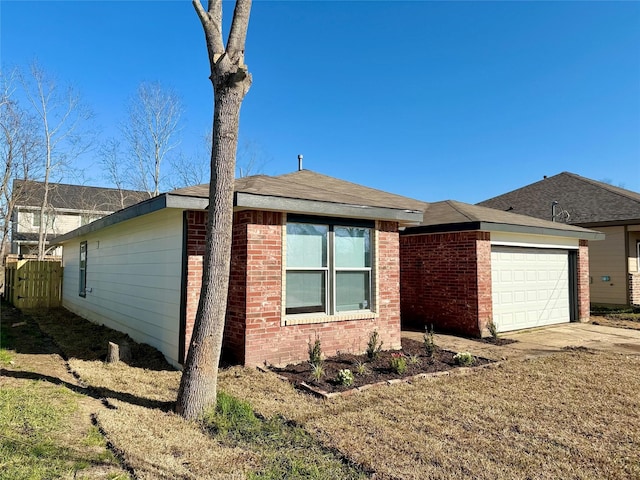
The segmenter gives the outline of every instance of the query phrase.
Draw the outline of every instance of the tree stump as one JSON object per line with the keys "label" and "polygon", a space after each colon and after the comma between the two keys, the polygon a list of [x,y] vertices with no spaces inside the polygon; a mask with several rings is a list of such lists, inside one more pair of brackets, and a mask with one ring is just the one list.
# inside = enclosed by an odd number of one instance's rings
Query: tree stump
{"label": "tree stump", "polygon": [[119,361],[129,362],[131,359],[131,352],[129,344],[127,342],[123,342],[119,344],[112,342],[108,342],[108,346],[107,363],[116,363]]}

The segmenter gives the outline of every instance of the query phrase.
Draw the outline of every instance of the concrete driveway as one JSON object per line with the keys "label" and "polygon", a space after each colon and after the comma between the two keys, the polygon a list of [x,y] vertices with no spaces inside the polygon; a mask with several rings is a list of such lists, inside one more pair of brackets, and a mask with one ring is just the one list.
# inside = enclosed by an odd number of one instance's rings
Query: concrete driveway
{"label": "concrete driveway", "polygon": [[[441,348],[452,351],[468,351],[477,356],[498,360],[533,357],[555,353],[569,347],[583,347],[596,350],[626,354],[640,355],[640,330],[635,330],[603,326],[586,323],[569,323],[565,324],[500,334],[500,338],[517,340],[509,345],[497,346],[477,340],[450,335],[435,334],[435,343]],[[421,332],[403,331],[402,336],[416,340],[422,341],[424,336]]]}

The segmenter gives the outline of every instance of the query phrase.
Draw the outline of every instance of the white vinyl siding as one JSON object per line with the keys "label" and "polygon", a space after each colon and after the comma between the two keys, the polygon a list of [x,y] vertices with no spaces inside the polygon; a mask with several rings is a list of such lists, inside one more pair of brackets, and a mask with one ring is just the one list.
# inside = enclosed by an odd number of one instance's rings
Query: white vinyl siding
{"label": "white vinyl siding", "polygon": [[[178,366],[179,325],[180,319],[180,294],[182,278],[182,256],[183,230],[182,211],[165,209],[164,210],[123,222],[65,243],[63,257],[64,270],[63,297],[64,307],[92,321],[129,334],[136,341],[146,343],[160,350],[174,366]],[[81,241],[87,241],[86,298],[79,297],[79,250]]]}
{"label": "white vinyl siding", "polygon": [[[627,289],[628,282],[626,268],[627,257],[625,253],[625,234],[623,225],[614,227],[598,227],[597,230],[605,234],[605,240],[589,242],[589,264],[591,281],[590,290],[590,298],[592,303],[613,304],[623,305],[627,303]],[[609,277],[607,281],[602,278]]]}
{"label": "white vinyl siding", "polygon": [[564,250],[521,248],[493,246],[491,254],[492,276],[493,320],[500,332],[570,322],[569,270],[568,252]]}

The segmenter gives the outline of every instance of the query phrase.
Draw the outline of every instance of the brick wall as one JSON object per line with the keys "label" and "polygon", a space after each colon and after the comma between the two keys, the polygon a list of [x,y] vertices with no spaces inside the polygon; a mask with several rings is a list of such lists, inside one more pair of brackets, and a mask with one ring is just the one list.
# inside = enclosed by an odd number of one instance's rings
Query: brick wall
{"label": "brick wall", "polygon": [[186,212],[187,234],[186,270],[185,321],[184,356],[185,359],[190,342],[197,310],[202,279],[203,258],[205,247],[207,213],[199,211],[190,211]]}
{"label": "brick wall", "polygon": [[453,332],[480,337],[487,321],[492,315],[491,278],[491,251],[489,233],[476,231],[414,235],[404,235],[400,237],[400,252],[401,310],[403,323],[421,328],[433,324],[436,330]]}
{"label": "brick wall", "polygon": [[[241,363],[251,366],[266,363],[278,365],[307,360],[308,341],[320,338],[325,355],[333,355],[339,351],[359,353],[365,352],[370,332],[377,328],[385,348],[400,348],[399,250],[398,225],[394,222],[378,222],[376,263],[378,315],[370,318],[301,325],[282,325],[282,311],[283,267],[282,262],[283,214],[277,212],[243,211],[234,213],[232,258],[227,315],[223,350]],[[206,212],[188,212],[187,305],[187,343],[190,337],[197,301],[201,283],[191,280],[197,271],[197,260],[202,261],[202,251],[199,247],[200,232],[206,224]],[[202,227],[196,227],[198,221]]]}
{"label": "brick wall", "polygon": [[579,321],[584,322],[589,321],[590,317],[590,284],[589,265],[588,240],[580,240],[578,253],[577,270],[578,296],[578,311]]}

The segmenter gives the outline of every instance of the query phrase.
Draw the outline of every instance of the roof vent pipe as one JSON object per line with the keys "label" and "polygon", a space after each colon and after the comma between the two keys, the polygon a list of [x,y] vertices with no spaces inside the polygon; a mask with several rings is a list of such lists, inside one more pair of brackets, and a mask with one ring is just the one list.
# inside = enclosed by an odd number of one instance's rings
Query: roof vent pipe
{"label": "roof vent pipe", "polygon": [[301,154],[299,154],[298,157],[298,171],[301,171],[303,169],[302,166],[303,155]]}
{"label": "roof vent pipe", "polygon": [[552,204],[552,216],[551,221],[554,222],[556,221],[556,208],[559,202],[557,201],[553,201]]}

